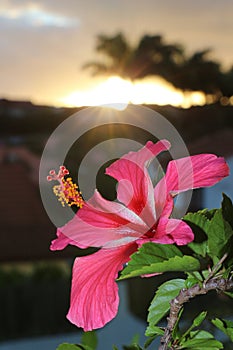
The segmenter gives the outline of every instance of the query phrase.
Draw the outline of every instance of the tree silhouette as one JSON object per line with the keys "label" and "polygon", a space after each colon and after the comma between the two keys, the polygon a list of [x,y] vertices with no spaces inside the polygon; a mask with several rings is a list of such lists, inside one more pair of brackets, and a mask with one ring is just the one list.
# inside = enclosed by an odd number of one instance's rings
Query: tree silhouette
{"label": "tree silhouette", "polygon": [[167,45],[163,40],[162,36],[160,35],[151,36],[145,35],[140,41],[138,45],[132,53],[131,56],[131,61],[127,62],[129,63],[127,70],[129,78],[134,79],[142,78],[149,75],[159,75],[166,79],[167,79],[173,74],[176,67],[180,65],[184,61],[184,57],[183,50],[179,45],[173,44]]}
{"label": "tree silhouette", "polygon": [[82,67],[86,68],[92,68],[94,75],[99,74],[115,75],[124,76],[126,68],[128,65],[128,60],[132,53],[132,49],[131,49],[123,35],[120,33],[115,36],[111,37],[104,35],[98,35],[97,40],[96,51],[104,54],[105,58],[100,62],[96,61],[92,61],[87,63]]}
{"label": "tree silhouette", "polygon": [[184,61],[180,67],[179,72],[172,81],[174,85],[184,90],[201,90],[207,93],[218,93],[220,88],[222,74],[220,68],[220,64],[208,59],[209,49],[198,52],[196,52],[190,57]]}
{"label": "tree silhouette", "polygon": [[176,66],[184,60],[182,47],[175,45],[169,45],[165,44],[161,35],[149,36],[147,35],[143,36],[136,48],[130,46],[121,32],[111,38],[105,35],[98,35],[97,40],[96,51],[104,54],[105,58],[101,62],[97,61],[92,61],[85,64],[82,68],[92,68],[94,75],[99,74],[118,75],[133,80],[143,78],[149,75],[159,75],[168,78],[170,72],[172,73]]}
{"label": "tree silhouette", "polygon": [[233,95],[233,66],[228,72],[222,72],[221,67],[219,63],[209,59],[210,49],[194,52],[191,56],[187,56],[182,46],[175,43],[167,44],[161,35],[144,35],[139,41],[138,45],[135,47],[130,46],[128,42],[122,33],[119,33],[114,36],[98,35],[97,41],[96,51],[103,54],[104,58],[100,61],[92,61],[85,64],[83,68],[92,68],[94,75],[98,74],[117,75],[131,80],[140,79],[148,76],[155,75],[162,77],[173,84],[174,86],[183,90],[200,90],[207,94],[211,93],[217,96],[225,95],[229,97]]}
{"label": "tree silhouette", "polygon": [[233,65],[228,71],[222,74],[221,78],[220,89],[224,97],[225,96],[229,97],[233,96]]}

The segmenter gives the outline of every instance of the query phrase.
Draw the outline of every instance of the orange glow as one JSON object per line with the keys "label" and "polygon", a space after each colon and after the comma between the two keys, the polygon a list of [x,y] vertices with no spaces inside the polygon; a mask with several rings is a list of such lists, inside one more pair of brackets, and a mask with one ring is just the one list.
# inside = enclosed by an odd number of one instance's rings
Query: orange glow
{"label": "orange glow", "polygon": [[87,90],[79,91],[75,91],[60,99],[57,103],[64,106],[71,107],[91,106],[104,105],[119,104],[121,109],[125,108],[128,103],[140,104],[174,105],[172,106],[187,108],[194,105],[203,105],[207,102],[204,94],[199,91],[183,92],[183,91],[175,88],[174,86],[163,79],[158,77],[150,77],[140,80],[132,82],[113,75],[101,83],[97,84],[94,88]]}

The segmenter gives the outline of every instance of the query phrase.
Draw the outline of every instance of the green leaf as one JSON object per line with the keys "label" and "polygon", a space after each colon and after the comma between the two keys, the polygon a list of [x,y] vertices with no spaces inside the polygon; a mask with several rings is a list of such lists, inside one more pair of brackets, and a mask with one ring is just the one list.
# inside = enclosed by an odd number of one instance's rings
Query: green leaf
{"label": "green leaf", "polygon": [[191,248],[194,252],[195,253],[203,257],[205,257],[207,253],[207,241],[204,241],[200,243],[194,242],[192,242],[188,244],[189,248]]}
{"label": "green leaf", "polygon": [[222,210],[223,216],[226,221],[231,225],[231,226],[233,230],[233,205],[231,199],[228,197],[223,193]]}
{"label": "green leaf", "polygon": [[[200,229],[204,234],[208,230],[209,220],[206,214],[206,212],[200,211],[199,211],[195,213],[189,213],[184,216],[183,220],[188,223],[196,235],[197,237]],[[203,257],[205,257],[207,252],[207,240],[202,241],[204,242],[192,242],[188,244],[188,247],[192,249],[195,253]]]}
{"label": "green leaf", "polygon": [[223,293],[229,296],[229,297],[233,298],[233,292],[225,292]]}
{"label": "green leaf", "polygon": [[231,241],[233,236],[233,231],[231,226],[229,222],[232,222],[232,217],[233,209],[231,201],[228,197],[224,196],[222,204],[222,209],[217,209],[210,211],[205,210],[194,213],[188,213],[183,219],[189,224],[194,225],[202,230],[208,237],[207,246],[205,242],[199,243],[193,242],[188,245],[195,253],[204,257],[208,251],[209,256],[213,259],[222,257],[224,253],[230,252]]}
{"label": "green leaf", "polygon": [[201,324],[204,320],[206,317],[207,313],[208,312],[204,311],[200,313],[193,321],[191,325],[180,338],[181,342],[181,344],[183,339],[187,339],[188,335],[190,339],[190,337],[191,331],[195,328],[201,325]]}
{"label": "green leaf", "polygon": [[209,220],[208,218],[203,211],[197,211],[199,212],[191,213],[187,213],[183,218],[183,220],[189,223],[193,223],[194,224],[205,232],[207,232],[206,231],[208,227]]}
{"label": "green leaf", "polygon": [[203,350],[216,350],[223,349],[223,347],[222,343],[217,340],[214,339],[213,335],[206,331],[198,330],[196,331],[190,332],[190,338],[186,340],[181,342],[181,347],[180,345],[179,349],[184,349]]}
{"label": "green leaf", "polygon": [[232,266],[231,266],[227,268],[223,271],[222,272],[222,278],[226,279],[230,279],[232,275]]}
{"label": "green leaf", "polygon": [[177,321],[176,319],[175,325],[172,332],[172,339],[180,339],[179,327],[179,323],[184,310],[184,308],[181,308],[178,314]]}
{"label": "green leaf", "polygon": [[64,344],[60,344],[56,350],[94,350],[95,348],[89,346],[89,345],[84,344],[80,344],[74,345],[76,344],[62,343]]}
{"label": "green leaf", "polygon": [[193,339],[189,340],[182,345],[179,349],[184,349],[203,350],[216,350],[223,349],[223,344],[217,340],[213,339],[208,339],[202,338],[204,339],[199,338],[201,339]]}
{"label": "green leaf", "polygon": [[142,350],[142,348],[137,344],[132,344],[128,346],[123,346],[123,349],[126,350]]}
{"label": "green leaf", "polygon": [[[182,288],[184,288],[185,282],[185,280],[181,279],[173,279],[162,284],[158,289],[153,299],[149,308],[148,319],[149,326],[148,326],[146,331],[146,335],[153,335],[153,328],[168,312],[170,308],[170,301],[177,296]],[[157,328],[155,330],[157,333]]]}
{"label": "green leaf", "polygon": [[151,344],[157,337],[158,336],[154,336],[149,338],[148,338],[145,343],[144,345],[144,349],[147,349]]}
{"label": "green leaf", "polygon": [[159,336],[162,336],[164,334],[164,330],[157,326],[153,325],[151,325],[151,326],[147,328],[145,335],[149,337],[153,337],[155,338]]}
{"label": "green leaf", "polygon": [[232,342],[233,342],[233,322],[228,320],[220,319],[216,318],[216,319],[210,321],[214,324],[214,325],[229,337]]}
{"label": "green leaf", "polygon": [[229,328],[233,328],[233,321],[229,320],[223,320],[227,326]]}
{"label": "green leaf", "polygon": [[88,346],[93,350],[95,350],[97,347],[98,343],[97,336],[95,332],[96,331],[91,331],[87,332],[83,332],[82,339],[81,337],[81,342],[83,345]]}
{"label": "green leaf", "polygon": [[208,312],[204,311],[202,312],[194,319],[192,325],[194,326],[192,327],[197,327],[201,325],[201,324],[204,320],[206,317],[207,313]]}
{"label": "green leaf", "polygon": [[124,345],[123,348],[125,350],[141,350],[143,349],[139,346],[138,341],[139,343],[139,337],[141,337],[137,334],[136,333],[133,337],[133,338],[130,345],[126,346],[128,345]]}
{"label": "green leaf", "polygon": [[206,216],[207,219],[211,220],[215,213],[218,209],[214,208],[216,209],[210,209],[210,210],[206,208],[205,209],[199,210],[198,213],[200,213],[205,216]]}
{"label": "green leaf", "polygon": [[229,241],[233,235],[233,231],[230,225],[227,221],[224,220],[221,210],[217,210],[210,222],[208,226],[207,234],[208,236],[208,250],[209,256],[213,258],[216,257],[221,258],[225,252],[226,252],[230,251],[231,247],[229,245]]}
{"label": "green leaf", "polygon": [[78,345],[66,343],[61,344],[57,349],[58,350],[95,350],[97,347],[97,342],[98,344],[97,337],[94,331],[89,331],[91,332],[83,332],[81,340],[81,344],[76,344]]}
{"label": "green leaf", "polygon": [[187,271],[187,276],[188,276],[186,280],[185,281],[185,288],[190,288],[196,284],[201,283],[202,283],[203,279],[203,278],[199,272],[197,271],[195,271],[190,273],[188,272]]}
{"label": "green leaf", "polygon": [[151,243],[146,243],[135,253],[132,255],[127,267],[123,270],[121,275],[119,279],[123,279],[143,275],[159,273],[171,271],[192,271],[200,269],[200,264],[198,260],[191,256],[183,255],[177,247],[173,245],[166,245]]}
{"label": "green leaf", "polygon": [[56,350],[79,350],[81,349],[86,350],[86,348],[85,347],[81,347],[74,344],[64,343],[62,344],[60,344],[57,348]]}
{"label": "green leaf", "polygon": [[113,350],[118,350],[118,349],[114,344],[113,346]]}
{"label": "green leaf", "polygon": [[131,344],[135,344],[139,343],[140,335],[139,334],[135,334],[132,339],[131,342]]}

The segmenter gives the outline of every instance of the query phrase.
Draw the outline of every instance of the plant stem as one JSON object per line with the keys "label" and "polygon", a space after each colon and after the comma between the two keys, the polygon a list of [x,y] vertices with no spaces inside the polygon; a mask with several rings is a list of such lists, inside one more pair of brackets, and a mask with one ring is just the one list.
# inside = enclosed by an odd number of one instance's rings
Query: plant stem
{"label": "plant stem", "polygon": [[226,252],[223,256],[217,263],[213,268],[208,276],[203,283],[204,284],[208,282],[206,281],[209,281],[218,271],[221,267],[223,262],[225,261],[227,257],[227,253]]}
{"label": "plant stem", "polygon": [[165,333],[161,339],[160,346],[158,350],[172,350],[176,349],[171,345],[169,348],[169,344],[172,339],[172,332],[174,328],[177,321],[179,312],[183,306],[183,304],[187,302],[192,298],[199,295],[207,294],[209,291],[214,290],[224,292],[233,289],[233,280],[229,279],[219,278],[214,278],[209,279],[203,286],[197,284],[187,289],[182,289],[176,298],[172,299],[170,303],[170,313],[167,319],[167,326],[165,329]]}

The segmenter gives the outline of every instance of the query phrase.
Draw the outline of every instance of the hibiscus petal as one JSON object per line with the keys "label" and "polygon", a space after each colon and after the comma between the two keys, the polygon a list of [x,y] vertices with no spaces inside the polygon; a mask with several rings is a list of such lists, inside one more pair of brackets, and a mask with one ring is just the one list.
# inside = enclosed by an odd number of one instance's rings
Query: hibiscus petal
{"label": "hibiscus petal", "polygon": [[123,205],[119,203],[106,200],[96,190],[89,202],[84,204],[83,208],[79,209],[77,213],[72,220],[62,227],[57,230],[57,239],[52,242],[51,250],[62,249],[69,244],[75,245],[81,248],[94,247],[101,247],[110,248],[127,244],[134,241],[146,232],[148,231],[148,226],[144,223],[140,217]]}
{"label": "hibiscus petal", "polygon": [[164,216],[168,218],[171,214],[174,207],[174,200],[170,193],[167,193],[167,189],[165,176],[164,176],[155,187],[154,192],[156,210],[156,214],[158,218]]}
{"label": "hibiscus petal", "polygon": [[167,191],[175,194],[191,189],[202,187],[206,187],[214,185],[225,177],[229,175],[229,168],[224,159],[224,158],[211,154],[202,154],[171,161],[169,162],[165,177],[166,181]]}
{"label": "hibiscus petal", "polygon": [[164,139],[165,140],[161,140],[154,144],[152,141],[148,141],[145,146],[140,149],[139,151],[135,152],[130,152],[117,161],[118,163],[122,159],[127,159],[137,164],[141,167],[147,166],[149,161],[153,158],[155,157],[162,152],[170,149],[171,145],[170,142]]}
{"label": "hibiscus petal", "polygon": [[225,177],[229,175],[229,168],[223,157],[218,157],[212,154],[201,154],[170,161],[165,175],[155,187],[154,191],[156,210],[157,217],[165,215],[167,218],[171,213],[173,208],[171,200],[171,194],[173,197],[177,194],[192,189],[211,186],[222,180]]}
{"label": "hibiscus petal", "polygon": [[58,228],[57,233],[57,238],[51,242],[50,249],[53,251],[58,250],[62,250],[69,244],[76,245],[75,242],[72,243],[71,239],[63,234]]}
{"label": "hibiscus petal", "polygon": [[153,187],[148,173],[146,169],[148,162],[161,152],[170,148],[170,143],[166,140],[162,140],[155,144],[150,141],[142,148],[137,152],[131,152],[114,162],[111,166],[106,169],[106,173],[119,181],[117,196],[118,200],[123,203],[129,208],[146,220],[150,227],[155,219],[155,209],[153,193]]}
{"label": "hibiscus petal", "polygon": [[131,254],[136,251],[137,246],[135,243],[116,249],[101,249],[98,252],[88,256],[80,258],[76,258],[73,269],[73,273],[71,293],[71,302],[69,311],[67,317],[73,324],[84,329],[84,331],[88,331],[102,327],[108,322],[112,320],[116,315],[118,308],[119,300],[117,283],[115,281],[119,271],[123,269],[123,264],[127,262]]}
{"label": "hibiscus petal", "polygon": [[191,229],[186,223],[181,220],[177,219],[168,219],[164,217],[159,220],[155,236],[150,240],[157,243],[166,244],[171,244],[175,243],[178,245],[185,245],[189,243],[194,240],[194,235]]}

